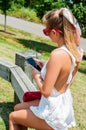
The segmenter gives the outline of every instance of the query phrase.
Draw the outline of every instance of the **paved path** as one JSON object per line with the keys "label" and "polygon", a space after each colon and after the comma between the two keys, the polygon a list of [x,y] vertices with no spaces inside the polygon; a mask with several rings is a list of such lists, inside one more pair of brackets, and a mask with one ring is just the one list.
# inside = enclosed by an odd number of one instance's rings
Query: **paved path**
{"label": "paved path", "polygon": [[[42,31],[44,27],[43,25],[32,22],[27,21],[13,17],[7,16],[7,22],[6,22],[8,26],[12,26],[11,27],[19,29],[33,34],[37,35],[41,37],[47,38],[43,33]],[[86,39],[82,38],[81,37],[80,45],[83,49],[86,53]],[[4,24],[4,16],[0,14],[0,24]]]}

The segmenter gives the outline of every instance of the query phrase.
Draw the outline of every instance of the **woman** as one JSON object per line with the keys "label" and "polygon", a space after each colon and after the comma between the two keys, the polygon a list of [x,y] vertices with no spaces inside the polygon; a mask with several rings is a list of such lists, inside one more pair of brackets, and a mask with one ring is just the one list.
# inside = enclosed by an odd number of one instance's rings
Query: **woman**
{"label": "woman", "polygon": [[78,69],[80,61],[81,61],[81,53],[78,48],[79,48],[79,44],[80,38],[81,33],[80,28],[75,18],[69,10],[65,8],[62,8],[59,10],[56,9],[49,12],[45,15],[44,14],[43,20],[47,28],[43,30],[44,34],[50,37],[52,41],[56,43],[59,47],[57,48],[51,52],[49,59],[45,64],[42,69],[40,73],[35,69],[33,69],[32,76],[36,81],[42,95],[40,100],[36,100],[19,104],[17,104],[14,108],[14,112],[10,113],[9,118],[9,124],[10,130],[27,130],[27,128],[33,128],[37,130],[69,130],[67,129],[71,127],[76,125],[75,121],[72,103],[72,99],[71,95],[70,90],[69,88]]}

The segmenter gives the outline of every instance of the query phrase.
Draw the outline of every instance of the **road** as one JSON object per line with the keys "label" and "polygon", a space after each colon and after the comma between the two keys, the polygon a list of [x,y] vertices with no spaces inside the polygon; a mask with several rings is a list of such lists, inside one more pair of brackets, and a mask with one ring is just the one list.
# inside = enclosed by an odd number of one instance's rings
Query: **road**
{"label": "road", "polygon": [[[17,29],[23,30],[23,31],[31,33],[37,35],[41,37],[47,38],[43,33],[42,31],[44,27],[43,25],[28,21],[22,19],[14,18],[16,17],[7,16],[7,22],[6,23],[7,25]],[[86,39],[85,38],[81,38],[80,42],[80,46],[82,47],[85,52],[86,52]],[[0,14],[0,24],[4,24],[4,16]]]}

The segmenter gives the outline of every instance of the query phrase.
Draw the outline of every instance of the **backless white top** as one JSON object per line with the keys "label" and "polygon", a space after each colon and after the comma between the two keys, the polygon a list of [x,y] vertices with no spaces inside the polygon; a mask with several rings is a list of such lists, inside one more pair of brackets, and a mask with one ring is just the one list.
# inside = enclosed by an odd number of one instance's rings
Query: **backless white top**
{"label": "backless white top", "polygon": [[[45,120],[48,125],[49,125],[55,130],[69,130],[67,129],[73,126],[75,126],[76,123],[75,122],[74,113],[72,103],[72,98],[71,93],[69,88],[63,93],[62,94],[58,92],[55,88],[56,87],[54,87],[51,94],[48,98],[46,98],[42,95],[40,102],[38,106],[31,106],[30,109],[37,117]],[[57,49],[62,49],[66,51],[71,57],[72,61],[72,65],[67,81],[67,82],[69,85],[72,79],[72,73],[76,65],[76,62],[74,57],[71,53],[66,47],[67,46],[63,46]],[[42,69],[41,71],[41,75],[43,79],[44,79],[46,72],[46,64],[45,64]]]}

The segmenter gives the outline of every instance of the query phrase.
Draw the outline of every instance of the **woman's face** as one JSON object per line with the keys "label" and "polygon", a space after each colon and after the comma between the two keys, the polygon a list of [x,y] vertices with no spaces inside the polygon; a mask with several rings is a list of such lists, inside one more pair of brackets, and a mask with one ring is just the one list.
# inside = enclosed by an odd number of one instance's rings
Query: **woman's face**
{"label": "woman's face", "polygon": [[60,42],[62,38],[61,35],[62,33],[63,32],[57,29],[48,29],[47,26],[44,30],[43,28],[43,33],[47,36],[55,43],[60,43]]}

